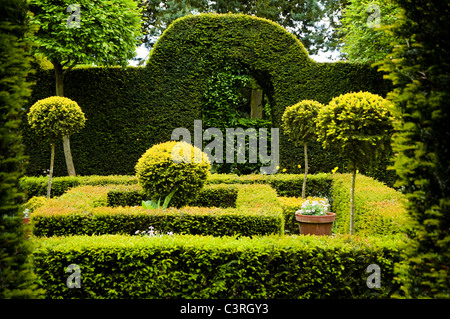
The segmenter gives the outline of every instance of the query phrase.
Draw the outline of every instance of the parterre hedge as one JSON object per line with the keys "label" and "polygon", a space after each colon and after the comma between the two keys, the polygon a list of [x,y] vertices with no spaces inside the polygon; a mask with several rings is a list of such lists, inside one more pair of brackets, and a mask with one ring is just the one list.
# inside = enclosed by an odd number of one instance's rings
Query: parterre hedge
{"label": "parterre hedge", "polygon": [[[40,238],[35,240],[36,248],[33,254],[35,269],[40,284],[46,291],[46,298],[81,298],[85,299],[106,298],[181,298],[241,298],[245,299],[298,298],[387,298],[398,288],[394,273],[394,264],[399,261],[404,238],[363,238],[355,236],[318,237],[314,236],[290,237],[269,236],[246,238],[180,235],[156,237],[146,237],[115,235]],[[367,267],[372,264],[379,265],[381,274],[381,288],[371,289],[367,286],[368,276]],[[70,274],[65,271],[72,263],[80,267],[80,288],[67,288],[66,281]]]}
{"label": "parterre hedge", "polygon": [[[244,236],[279,234],[283,233],[284,220],[281,207],[279,206],[276,192],[268,185],[252,184],[254,185],[239,185],[235,186],[239,191],[236,200],[236,208],[225,208],[185,207],[178,209],[173,208],[148,210],[142,207],[106,207],[109,187],[99,186],[83,186],[72,189],[59,198],[48,201],[46,205],[39,208],[30,216],[33,224],[33,234],[37,236],[55,236],[109,234],[124,234],[133,235],[138,230],[146,230],[151,226],[162,232],[172,232],[180,234],[187,234],[225,236],[237,235]],[[216,185],[211,190],[219,190]]]}
{"label": "parterre hedge", "polygon": [[[388,187],[382,183],[366,176],[358,174],[356,180],[355,205],[356,203],[355,226],[355,233],[361,236],[369,236],[376,235],[383,236],[403,232],[408,217],[405,206],[406,197],[398,191]],[[351,178],[351,174],[334,174],[332,180],[332,192],[331,196],[333,199],[332,209],[336,214],[336,219],[334,225],[337,233],[349,233],[349,227],[350,191]]]}
{"label": "parterre hedge", "polygon": [[[303,175],[287,174],[263,175],[249,175],[243,176],[219,174],[212,174],[209,178],[202,194],[192,206],[242,207],[254,208],[259,203],[264,203],[265,199],[257,194],[250,193],[246,196],[236,196],[235,187],[240,184],[244,186],[267,184],[271,186],[269,199],[278,208],[273,211],[282,211],[285,226],[285,232],[289,234],[298,234],[298,226],[294,219],[293,213],[301,206],[302,201],[300,197],[303,179]],[[393,234],[401,232],[407,217],[404,205],[405,198],[397,191],[369,177],[358,174],[356,186],[356,234],[363,236],[380,236]],[[57,199],[55,203],[64,203],[67,208],[66,212],[85,211],[101,206],[132,205],[139,205],[143,199],[135,178],[130,176],[118,176],[104,177],[92,176],[94,177],[54,178],[61,192],[67,191],[70,185],[111,185],[106,188],[76,188]],[[314,197],[327,198],[331,205],[331,210],[336,213],[336,220],[334,224],[334,233],[348,233],[348,228],[350,188],[350,174],[309,174],[308,179],[307,196]],[[30,193],[40,194],[34,190],[40,189],[45,194],[45,178],[24,178],[22,188]],[[274,198],[278,195],[278,201]]]}
{"label": "parterre hedge", "polygon": [[[133,185],[138,183],[136,176],[122,176],[116,175],[102,176],[92,175],[90,176],[64,176],[52,178],[52,197],[57,197],[62,195],[71,188],[79,186],[92,185],[90,186],[109,185]],[[48,177],[41,176],[37,177],[22,177],[19,184],[20,190],[24,193],[27,200],[35,196],[45,196],[48,183]]]}
{"label": "parterre hedge", "polygon": [[[238,189],[235,185],[221,184],[216,185],[212,184],[210,185],[206,185],[195,200],[189,204],[189,206],[210,207],[219,207],[223,208],[232,207],[236,207],[236,202],[238,193]],[[144,200],[148,200],[140,185],[133,185],[129,186],[121,186],[115,187],[108,192],[107,197],[107,203],[109,207],[124,206],[140,206]]]}
{"label": "parterre hedge", "polygon": [[[203,94],[207,87],[207,82],[211,75],[232,64],[253,76],[268,95],[272,105],[272,125],[277,128],[281,126],[281,117],[285,108],[303,99],[313,99],[325,104],[335,96],[353,91],[367,91],[384,96],[391,90],[381,73],[367,65],[343,63],[315,63],[308,55],[300,41],[280,26],[268,20],[251,16],[230,14],[222,15],[208,14],[184,17],[172,23],[160,38],[152,51],[147,66],[142,68],[76,68],[65,75],[65,95],[78,103],[85,114],[87,121],[84,130],[71,138],[72,153],[77,172],[83,175],[127,175],[134,174],[134,165],[143,153],[154,144],[170,140],[172,130],[183,126],[193,132],[194,119],[202,119]],[[34,134],[27,125],[23,123],[23,134],[27,155],[31,156],[26,174],[34,176],[47,169],[50,156],[49,146]],[[335,154],[323,151],[319,143],[311,142],[309,146],[310,173],[328,172],[336,166],[345,167],[342,159]],[[297,165],[304,162],[302,148],[293,146],[280,129],[280,167],[288,169],[288,173],[302,173]],[[36,82],[27,110],[37,100],[54,95],[54,70],[36,72],[30,79]],[[393,173],[387,173],[385,168],[389,163],[383,162],[364,173],[393,184]],[[66,175],[62,145],[57,145],[54,176]]]}

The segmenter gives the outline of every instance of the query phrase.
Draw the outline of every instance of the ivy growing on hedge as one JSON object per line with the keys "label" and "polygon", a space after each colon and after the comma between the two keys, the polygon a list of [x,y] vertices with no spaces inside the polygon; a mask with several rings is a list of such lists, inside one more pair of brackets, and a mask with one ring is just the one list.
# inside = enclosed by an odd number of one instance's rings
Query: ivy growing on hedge
{"label": "ivy growing on hedge", "polygon": [[[325,104],[335,96],[353,91],[367,91],[384,96],[391,89],[381,74],[369,66],[345,63],[317,63],[311,59],[299,40],[276,23],[265,19],[239,14],[202,14],[180,18],[172,23],[160,38],[151,53],[148,64],[143,68],[81,68],[70,71],[66,76],[65,95],[78,103],[88,119],[85,129],[71,140],[74,160],[79,174],[84,175],[134,174],[134,165],[142,154],[153,144],[168,141],[174,128],[185,127],[193,132],[194,119],[202,119],[202,108],[205,103],[204,93],[212,76],[230,65],[237,65],[256,80],[271,102],[273,127],[281,127],[281,117],[286,107],[305,99],[313,99]],[[30,156],[29,175],[39,175],[48,165],[49,152],[46,144],[35,137],[26,124],[23,128],[26,151]],[[343,162],[336,154],[324,151],[318,143],[312,142],[309,148],[310,173],[328,172],[336,166],[343,167]],[[293,146],[281,129],[280,144],[280,167],[289,169],[289,173],[302,173],[297,165],[304,162],[302,148]],[[30,105],[39,99],[51,96],[54,80],[53,71],[40,71],[33,77],[37,84],[30,101]],[[367,169],[366,173],[392,184],[394,175],[386,173],[386,163],[382,163]],[[56,147],[55,176],[65,175],[62,146]]]}

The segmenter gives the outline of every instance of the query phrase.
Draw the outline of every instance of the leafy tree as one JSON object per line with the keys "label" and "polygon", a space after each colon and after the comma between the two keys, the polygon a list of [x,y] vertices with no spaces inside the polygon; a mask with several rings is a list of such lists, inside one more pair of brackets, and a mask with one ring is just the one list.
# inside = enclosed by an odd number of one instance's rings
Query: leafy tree
{"label": "leafy tree", "polygon": [[337,152],[347,159],[349,168],[352,173],[351,190],[350,217],[350,234],[354,234],[355,202],[355,183],[357,170],[363,166],[368,165],[388,154],[391,148],[391,137],[393,130],[393,123],[394,119],[391,111],[391,107],[389,102],[378,95],[367,92],[359,92],[357,93],[349,93],[333,98],[328,105],[320,110],[317,121],[317,131],[318,139],[322,144],[325,149],[331,149]]}
{"label": "leafy tree", "polygon": [[38,134],[47,139],[48,139],[51,145],[51,157],[47,197],[49,200],[51,193],[51,189],[54,161],[55,145],[55,141],[72,134],[76,133],[84,127],[86,121],[83,112],[77,103],[67,98],[55,96],[37,101],[30,109],[28,116],[28,121],[31,127],[36,130]]}
{"label": "leafy tree", "polygon": [[[243,13],[269,19],[278,23],[289,30],[300,39],[310,54],[317,54],[319,50],[326,51],[336,49],[339,40],[335,28],[338,23],[342,6],[348,1],[330,0],[326,1],[312,0],[298,0],[294,1],[282,0],[274,0],[270,1],[264,0],[219,0],[215,1],[201,0],[145,0],[140,3],[143,8],[143,28],[146,33],[144,40],[146,47],[150,49],[155,41],[155,38],[160,36],[170,23],[179,18],[188,14],[212,12],[221,13]],[[324,19],[328,21],[328,25],[321,23]]]}
{"label": "leafy tree", "polygon": [[292,106],[287,107],[282,117],[283,127],[285,131],[295,143],[295,144],[302,143],[304,147],[305,165],[305,172],[302,190],[302,198],[305,198],[305,194],[307,175],[308,171],[307,144],[308,141],[316,136],[315,132],[316,130],[316,120],[319,110],[324,106],[320,103],[313,100],[304,100]]}
{"label": "leafy tree", "polygon": [[30,95],[30,83],[26,81],[27,75],[30,71],[30,60],[26,52],[29,45],[23,38],[25,33],[30,31],[27,24],[27,5],[25,0],[2,0],[0,4],[0,298],[37,298],[42,294],[42,290],[38,290],[28,257],[31,252],[30,244],[25,239],[24,227],[21,214],[19,209],[24,197],[19,191],[19,180],[24,174],[24,163],[26,159],[23,153],[20,126],[22,115],[22,108],[26,102],[26,98]]}
{"label": "leafy tree", "polygon": [[397,3],[393,0],[352,0],[349,4],[343,11],[341,22],[339,29],[343,44],[341,48],[342,55],[351,62],[366,63],[372,63],[383,60],[388,54],[392,52],[392,42],[397,38],[389,31],[388,27],[396,21],[399,10]]}
{"label": "leafy tree", "polygon": [[408,197],[407,209],[411,220],[408,233],[411,240],[405,252],[404,260],[399,266],[399,279],[402,285],[401,295],[408,298],[450,298],[450,231],[450,132],[449,128],[450,116],[450,64],[449,60],[450,44],[450,6],[448,1],[429,1],[421,0],[413,1],[397,0],[398,5],[402,8],[401,17],[391,30],[398,40],[392,53],[382,63],[380,69],[386,72],[396,88],[387,97],[394,102],[401,120],[396,127],[398,132],[394,137],[393,149],[397,154],[394,167],[398,176],[397,184]]}
{"label": "leafy tree", "polygon": [[[75,5],[73,0],[30,0],[30,9],[34,15],[30,24],[38,29],[31,38],[35,44],[35,51],[44,55],[54,66],[56,82],[56,96],[64,96],[64,75],[78,64],[117,65],[126,66],[128,60],[135,56],[135,48],[140,42],[140,11],[133,0],[78,0]],[[71,153],[69,136],[63,136],[64,153],[69,176],[75,176],[75,170]]]}

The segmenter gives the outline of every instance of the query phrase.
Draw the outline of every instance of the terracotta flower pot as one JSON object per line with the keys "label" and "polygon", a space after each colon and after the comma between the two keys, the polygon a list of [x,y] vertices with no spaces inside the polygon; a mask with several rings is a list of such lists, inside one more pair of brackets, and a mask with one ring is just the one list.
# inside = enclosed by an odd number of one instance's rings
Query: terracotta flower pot
{"label": "terracotta flower pot", "polygon": [[327,215],[320,216],[308,215],[296,215],[296,219],[299,223],[300,234],[323,235],[331,235],[331,231],[332,225],[335,219],[335,213],[329,212],[328,211]]}
{"label": "terracotta flower pot", "polygon": [[[25,230],[26,238],[29,238],[31,234],[31,231],[30,226],[26,226]],[[24,217],[23,220],[24,225],[26,225],[30,223],[30,217]]]}

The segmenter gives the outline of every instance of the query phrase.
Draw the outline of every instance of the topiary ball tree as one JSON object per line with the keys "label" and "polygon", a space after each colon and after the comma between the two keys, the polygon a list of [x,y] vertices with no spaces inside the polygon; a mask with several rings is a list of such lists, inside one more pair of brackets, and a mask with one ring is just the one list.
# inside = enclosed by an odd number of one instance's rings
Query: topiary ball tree
{"label": "topiary ball tree", "polygon": [[148,197],[153,200],[168,196],[172,191],[176,190],[170,202],[170,206],[180,207],[185,205],[192,201],[197,197],[204,185],[209,174],[210,166],[210,162],[206,154],[199,149],[185,142],[173,141],[157,144],[146,151],[138,161],[135,168],[139,183]]}
{"label": "topiary ball tree", "polygon": [[86,120],[84,114],[78,104],[74,101],[64,97],[55,96],[37,101],[30,109],[28,116],[28,122],[32,129],[36,130],[37,134],[49,140],[51,147],[51,157],[48,188],[47,191],[47,198],[50,198],[52,177],[53,173],[55,146],[55,142],[61,139],[65,136],[71,135],[81,130],[85,125]]}
{"label": "topiary ball tree", "polygon": [[369,164],[386,155],[391,150],[391,136],[393,133],[393,119],[390,102],[378,95],[367,92],[360,92],[356,93],[349,93],[341,95],[332,99],[329,104],[319,111],[316,130],[318,138],[324,148],[334,150],[343,156],[348,162],[348,166],[352,174],[350,208],[350,234],[354,234],[355,202],[355,187],[356,171],[363,166]]}
{"label": "topiary ball tree", "polygon": [[316,137],[316,120],[319,110],[324,106],[320,103],[313,100],[303,100],[296,104],[288,107],[284,111],[282,118],[282,127],[291,140],[297,145],[301,142],[304,146],[305,172],[302,190],[302,198],[305,198],[306,183],[308,170],[307,145],[307,141]]}

